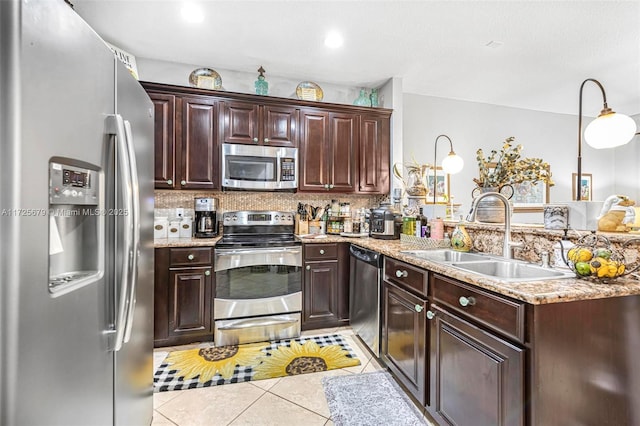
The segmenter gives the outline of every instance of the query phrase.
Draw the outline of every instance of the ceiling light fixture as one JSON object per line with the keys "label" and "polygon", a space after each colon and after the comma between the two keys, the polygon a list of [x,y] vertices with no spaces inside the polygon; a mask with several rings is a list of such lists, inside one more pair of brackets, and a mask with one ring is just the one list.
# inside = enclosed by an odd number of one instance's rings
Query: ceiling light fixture
{"label": "ceiling light fixture", "polygon": [[327,35],[324,41],[325,46],[334,49],[338,48],[342,46],[344,41],[342,35],[336,31],[332,31],[327,34]]}
{"label": "ceiling light fixture", "polygon": [[181,9],[181,14],[183,18],[188,22],[193,23],[201,23],[204,19],[204,15],[202,9],[197,5],[193,3],[184,3]]}
{"label": "ceiling light fixture", "polygon": [[[602,93],[603,101],[603,108],[599,116],[590,123],[585,130],[584,135],[585,141],[595,149],[611,148],[623,145],[631,141],[636,133],[636,124],[634,120],[625,115],[616,113],[608,107],[606,97],[605,91],[601,83],[591,77],[582,82],[579,93],[578,152],[578,156],[576,188],[582,188],[581,182],[582,142],[582,97],[584,85],[590,81],[598,85]],[[576,190],[576,201],[581,201],[581,190]]]}

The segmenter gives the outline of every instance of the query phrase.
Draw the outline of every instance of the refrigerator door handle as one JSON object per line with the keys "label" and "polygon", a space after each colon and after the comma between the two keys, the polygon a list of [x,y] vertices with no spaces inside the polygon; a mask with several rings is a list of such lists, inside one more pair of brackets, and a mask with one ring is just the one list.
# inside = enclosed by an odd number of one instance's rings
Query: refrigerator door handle
{"label": "refrigerator door handle", "polygon": [[138,279],[138,263],[140,239],[140,203],[138,174],[134,148],[133,135],[129,121],[125,120],[124,123],[125,137],[129,161],[131,206],[130,215],[132,219],[132,233],[131,260],[128,278],[128,310],[125,325],[124,343],[129,342],[132,330],[136,299],[136,291]]}
{"label": "refrigerator door handle", "polygon": [[120,351],[124,342],[129,304],[130,290],[129,292],[130,265],[133,260],[132,250],[133,242],[133,219],[131,214],[132,208],[131,202],[132,198],[131,175],[128,148],[127,146],[124,121],[119,114],[107,115],[107,132],[116,136],[116,142],[117,182],[119,182],[117,190],[124,191],[122,211],[126,214],[115,218],[124,220],[125,226],[125,232],[120,236],[123,242],[116,247],[116,252],[121,248],[126,258],[122,263],[119,278],[116,273],[114,282],[119,286],[118,291],[113,292],[116,296],[115,329],[115,340],[112,351]]}

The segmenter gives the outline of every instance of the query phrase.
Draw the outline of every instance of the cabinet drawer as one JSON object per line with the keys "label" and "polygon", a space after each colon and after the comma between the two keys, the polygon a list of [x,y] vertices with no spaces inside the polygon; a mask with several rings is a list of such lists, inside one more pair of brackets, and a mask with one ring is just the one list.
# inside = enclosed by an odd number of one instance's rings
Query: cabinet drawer
{"label": "cabinet drawer", "polygon": [[450,278],[434,274],[432,282],[432,293],[435,304],[445,306],[463,315],[503,334],[524,343],[525,304],[502,297],[470,285],[459,282]]}
{"label": "cabinet drawer", "polygon": [[318,260],[337,259],[338,253],[338,248],[336,243],[324,244],[312,244],[308,243],[304,245],[304,257],[305,261],[310,260]]}
{"label": "cabinet drawer", "polygon": [[426,297],[427,296],[428,282],[428,272],[419,268],[391,258],[385,257],[384,262],[384,279],[388,281],[396,284],[402,288],[418,293]]}
{"label": "cabinet drawer", "polygon": [[181,266],[204,265],[212,265],[212,247],[191,247],[189,248],[170,248],[170,266]]}

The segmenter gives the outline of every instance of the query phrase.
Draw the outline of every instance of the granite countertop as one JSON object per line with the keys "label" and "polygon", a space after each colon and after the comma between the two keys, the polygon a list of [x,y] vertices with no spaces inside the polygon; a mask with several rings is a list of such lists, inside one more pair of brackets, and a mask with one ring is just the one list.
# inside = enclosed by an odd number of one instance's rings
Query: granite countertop
{"label": "granite countertop", "polygon": [[531,304],[543,304],[634,295],[640,295],[640,281],[632,278],[619,278],[607,284],[601,283],[593,283],[589,281],[580,279],[566,279],[524,282],[505,282],[501,280],[482,276],[450,267],[444,264],[416,258],[399,252],[399,251],[417,249],[414,245],[396,240],[383,240],[366,237],[360,238],[349,238],[337,236],[327,236],[327,238],[317,239],[300,239],[305,243],[342,242],[350,242],[359,246],[377,251],[387,256],[445,275]]}
{"label": "granite countertop", "polygon": [[[501,280],[482,276],[450,267],[444,264],[416,258],[402,253],[399,251],[417,249],[414,245],[396,240],[384,240],[367,237],[354,238],[335,235],[327,235],[322,238],[309,239],[305,238],[299,238],[304,244],[346,242],[377,251],[385,255],[468,283],[532,304],[543,304],[634,295],[640,295],[640,281],[629,277],[619,278],[608,283],[595,283],[580,279],[566,279],[524,282],[505,282]],[[154,248],[171,247],[212,247],[221,237],[203,239],[199,238],[178,238],[154,239]]]}

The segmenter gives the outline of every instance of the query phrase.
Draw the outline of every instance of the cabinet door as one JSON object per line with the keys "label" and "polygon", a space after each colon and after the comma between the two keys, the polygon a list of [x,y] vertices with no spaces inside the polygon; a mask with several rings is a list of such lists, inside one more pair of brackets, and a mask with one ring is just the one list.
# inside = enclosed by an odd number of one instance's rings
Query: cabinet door
{"label": "cabinet door", "polygon": [[359,118],[356,114],[340,113],[330,113],[330,153],[328,165],[330,190],[337,192],[354,192],[356,188],[355,183],[355,165],[357,164],[358,152],[357,148],[359,137]]}
{"label": "cabinet door", "polygon": [[163,189],[171,189],[175,188],[176,178],[176,145],[174,129],[175,129],[175,111],[176,99],[175,95],[155,93],[148,93],[154,105],[154,135],[155,147],[154,151],[155,179],[155,187]]}
{"label": "cabinet door", "polygon": [[443,424],[485,426],[524,425],[524,350],[455,316],[449,314],[432,305],[432,310],[437,315],[431,321],[431,368],[433,404],[429,409],[432,415]]}
{"label": "cabinet door", "polygon": [[299,155],[299,180],[298,189],[301,191],[324,191],[328,188],[329,180],[327,168],[329,162],[327,145],[329,138],[329,114],[323,111],[310,109],[303,109],[301,112],[301,139]]}
{"label": "cabinet door", "polygon": [[180,119],[181,131],[180,149],[181,161],[181,181],[178,189],[216,189],[218,185],[218,165],[217,142],[218,122],[217,103],[215,99],[193,97],[183,97],[182,102],[182,111]]}
{"label": "cabinet door", "polygon": [[287,147],[298,147],[298,109],[294,107],[278,106],[274,106],[264,105],[262,113],[262,126],[261,143],[267,145]]}
{"label": "cabinet door", "polygon": [[390,135],[389,118],[372,115],[363,114],[361,117],[360,130],[360,139],[359,150],[360,158],[358,170],[358,192],[367,193],[385,194],[389,192],[390,178]]}
{"label": "cabinet door", "polygon": [[169,336],[212,334],[211,320],[212,316],[211,308],[212,290],[211,271],[211,267],[198,268],[170,269],[169,274]]}
{"label": "cabinet door", "polygon": [[224,127],[224,136],[223,143],[249,144],[254,145],[260,142],[258,133],[259,117],[259,106],[255,103],[235,101],[225,101],[223,105]]}
{"label": "cabinet door", "polygon": [[381,354],[387,366],[421,404],[426,405],[428,397],[427,393],[426,370],[427,366],[426,349],[426,301],[385,281],[384,283],[383,310],[382,343]]}
{"label": "cabinet door", "polygon": [[338,324],[338,260],[329,260],[331,261],[313,262],[305,262],[303,297],[303,327],[308,328],[331,326]]}

